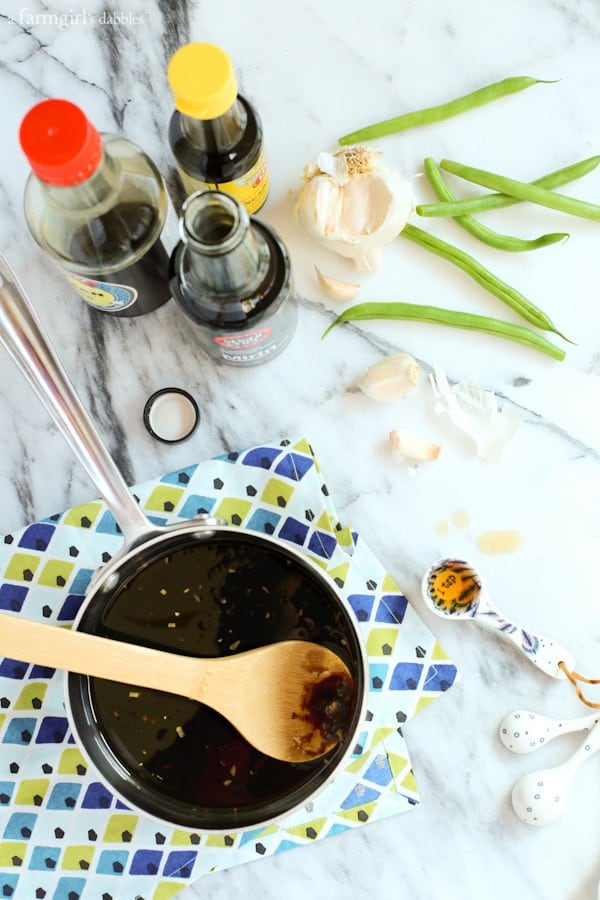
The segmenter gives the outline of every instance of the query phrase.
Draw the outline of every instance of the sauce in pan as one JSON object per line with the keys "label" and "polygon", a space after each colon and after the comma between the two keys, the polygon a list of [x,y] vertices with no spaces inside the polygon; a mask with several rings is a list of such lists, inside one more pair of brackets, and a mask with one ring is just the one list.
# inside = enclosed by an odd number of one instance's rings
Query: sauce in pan
{"label": "sauce in pan", "polygon": [[[311,573],[302,571],[285,553],[251,541],[220,535],[217,540],[202,540],[171,551],[127,579],[108,604],[97,624],[83,618],[82,629],[171,651],[206,657],[229,655],[285,639],[307,639],[328,647],[341,657],[356,678],[357,660],[343,612]],[[338,748],[311,763],[291,764],[275,760],[252,748],[222,716],[197,702],[156,691],[91,678],[91,694],[95,717],[113,752],[135,779],[159,797],[167,797],[185,806],[226,809],[267,804],[298,789],[321,772]],[[307,702],[307,710],[318,728],[336,732],[342,742],[347,735],[358,703],[352,683],[340,678],[334,685],[324,682]]]}

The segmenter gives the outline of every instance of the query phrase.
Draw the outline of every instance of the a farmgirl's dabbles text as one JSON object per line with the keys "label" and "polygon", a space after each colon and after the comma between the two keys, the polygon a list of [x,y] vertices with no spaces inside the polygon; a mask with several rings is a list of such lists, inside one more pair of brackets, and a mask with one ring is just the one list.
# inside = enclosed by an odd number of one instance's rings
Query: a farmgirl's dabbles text
{"label": "a farmgirl's dabbles text", "polygon": [[[110,637],[128,636],[139,643],[168,650],[205,657],[228,655],[286,639],[307,639],[329,647],[351,665],[342,616],[322,591],[282,554],[222,537],[216,543],[200,542],[178,549],[142,570],[128,582],[104,612],[98,631]],[[122,763],[153,790],[190,805],[240,807],[270,800],[303,784],[323,766],[327,756],[299,766],[277,761],[252,748],[222,716],[199,703],[170,694],[94,679],[92,688],[95,711],[101,727]],[[318,696],[310,700],[310,711],[318,727],[334,728],[342,738],[347,732],[352,705],[342,684],[340,697],[330,697],[324,709]]]}

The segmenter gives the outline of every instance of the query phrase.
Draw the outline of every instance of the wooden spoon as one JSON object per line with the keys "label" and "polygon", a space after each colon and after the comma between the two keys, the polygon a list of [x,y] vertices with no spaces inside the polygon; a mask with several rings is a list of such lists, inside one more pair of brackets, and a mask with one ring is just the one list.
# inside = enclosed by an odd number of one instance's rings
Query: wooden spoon
{"label": "wooden spoon", "polygon": [[352,677],[344,662],[332,651],[311,642],[288,640],[227,657],[200,658],[176,654],[37,622],[15,615],[0,613],[0,653],[15,659],[187,697],[205,704],[221,714],[257,749],[269,756],[288,762],[306,762],[324,755],[345,736],[351,713],[354,688]]}

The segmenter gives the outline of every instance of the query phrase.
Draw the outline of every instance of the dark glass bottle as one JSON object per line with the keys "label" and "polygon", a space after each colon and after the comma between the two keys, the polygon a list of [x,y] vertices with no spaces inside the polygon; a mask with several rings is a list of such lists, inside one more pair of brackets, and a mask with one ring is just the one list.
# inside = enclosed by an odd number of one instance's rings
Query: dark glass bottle
{"label": "dark glass bottle", "polygon": [[168,78],[173,94],[176,109],[171,118],[169,130],[169,142],[176,160],[182,183],[187,194],[208,188],[216,188],[232,195],[252,214],[257,212],[266,201],[269,189],[269,171],[263,147],[263,133],[260,118],[251,103],[237,93],[237,84],[231,60],[225,52],[211,44],[196,42],[184,45],[173,55],[168,68]]}
{"label": "dark glass bottle", "polygon": [[25,215],[32,235],[41,248],[54,260],[80,297],[96,309],[117,316],[138,316],[152,311],[170,299],[168,270],[169,256],[160,238],[169,208],[164,181],[151,159],[135,144],[117,135],[99,134],[79,107],[65,100],[45,100],[33,107],[25,117],[20,130],[21,145],[33,170],[25,187]]}
{"label": "dark glass bottle", "polygon": [[201,343],[214,360],[237,366],[253,366],[268,360],[282,351],[292,338],[297,323],[297,309],[292,289],[290,263],[285,246],[270,227],[249,216],[245,208],[231,196],[219,191],[205,191],[192,194],[184,204],[180,221],[181,240],[173,253],[171,287],[175,299],[187,315],[198,325]]}

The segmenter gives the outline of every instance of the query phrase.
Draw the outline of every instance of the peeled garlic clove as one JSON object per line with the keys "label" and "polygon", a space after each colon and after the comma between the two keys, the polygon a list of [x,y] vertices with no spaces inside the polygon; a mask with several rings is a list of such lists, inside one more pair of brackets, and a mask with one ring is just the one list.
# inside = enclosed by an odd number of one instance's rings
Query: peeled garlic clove
{"label": "peeled garlic clove", "polygon": [[317,161],[304,168],[305,183],[300,192],[295,210],[298,220],[319,242],[341,255],[352,259],[359,270],[370,271],[382,264],[383,247],[398,235],[414,211],[414,199],[411,184],[399,174],[380,165],[380,154],[364,147],[343,147],[334,154],[319,154]]}
{"label": "peeled garlic clove", "polygon": [[354,299],[360,291],[360,284],[354,284],[339,280],[323,274],[316,265],[314,266],[318,281],[325,292],[332,298],[336,300],[346,301]]}
{"label": "peeled garlic clove", "polygon": [[393,458],[401,462],[416,462],[431,461],[437,459],[441,451],[441,446],[430,442],[423,438],[405,429],[398,429],[390,432],[389,437]]}
{"label": "peeled garlic clove", "polygon": [[418,363],[410,354],[402,352],[382,359],[367,368],[357,381],[357,385],[366,395],[375,400],[386,402],[404,397],[414,388],[418,381],[420,368]]}

